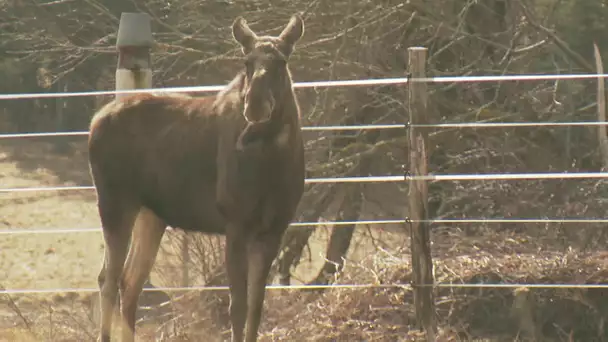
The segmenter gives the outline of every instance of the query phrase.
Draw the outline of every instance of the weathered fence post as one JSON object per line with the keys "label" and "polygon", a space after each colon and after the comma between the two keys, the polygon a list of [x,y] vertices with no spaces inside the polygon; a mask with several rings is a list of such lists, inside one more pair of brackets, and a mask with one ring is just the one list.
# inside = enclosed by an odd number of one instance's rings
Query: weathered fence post
{"label": "weathered fence post", "polygon": [[[433,267],[430,249],[430,236],[429,223],[422,221],[428,219],[428,190],[427,181],[414,179],[409,181],[409,209],[412,271],[412,282],[416,314],[419,325],[425,329],[428,341],[435,341],[435,335],[436,329],[433,290]],[[408,67],[411,77],[408,84],[408,96],[410,123],[413,127],[409,127],[409,165],[411,176],[427,176],[427,148],[428,128],[414,127],[419,124],[424,124],[428,122],[427,104],[427,85],[423,82],[417,82],[417,79],[426,78],[426,59],[427,49],[420,47],[412,47],[408,49],[409,58]]]}
{"label": "weathered fence post", "polygon": [[[150,18],[148,14],[144,13],[129,13],[123,12],[121,15],[116,44],[118,52],[118,60],[116,74],[115,86],[116,90],[123,90],[152,88],[151,49],[154,43],[151,29]],[[128,94],[116,94],[117,99]]]}
{"label": "weathered fence post", "polygon": [[[147,88],[151,88],[152,84],[152,79],[150,51],[153,44],[153,40],[150,22],[150,17],[144,13],[122,13],[119,24],[116,46],[118,54],[118,59],[117,68],[115,76],[115,90],[121,90]],[[91,307],[93,314],[93,320],[98,324],[100,320],[100,307],[99,296],[95,296],[91,303]],[[116,94],[116,99],[125,95],[123,94]]]}
{"label": "weathered fence post", "polygon": [[[598,128],[598,140],[600,155],[602,163],[602,171],[608,171],[608,138],[606,126],[600,125]],[[597,108],[598,122],[606,122],[606,110],[605,87],[605,79],[602,77],[598,77],[597,92]],[[603,74],[604,72],[603,64],[599,48],[595,42],[593,46],[594,50],[594,54],[596,65],[597,74]]]}
{"label": "weathered fence post", "polygon": [[[153,44],[153,40],[149,15],[145,13],[122,13],[120,20],[116,46],[118,51],[118,60],[116,74],[116,90],[120,90],[152,88],[151,54],[150,51]],[[115,97],[119,98],[123,95],[118,93]]]}

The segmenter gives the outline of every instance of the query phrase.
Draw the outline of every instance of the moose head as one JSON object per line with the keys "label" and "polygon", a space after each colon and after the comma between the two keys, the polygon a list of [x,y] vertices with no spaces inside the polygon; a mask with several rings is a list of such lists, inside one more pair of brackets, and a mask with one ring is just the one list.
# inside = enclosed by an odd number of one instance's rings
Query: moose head
{"label": "moose head", "polygon": [[233,37],[241,46],[244,54],[245,80],[243,92],[243,99],[242,114],[248,124],[238,142],[239,149],[256,138],[280,112],[279,108],[283,105],[282,100],[292,92],[291,78],[287,65],[288,60],[294,49],[296,42],[302,37],[304,30],[303,21],[299,15],[294,15],[279,36],[259,36],[251,30],[244,19],[240,17],[235,20],[232,27]]}

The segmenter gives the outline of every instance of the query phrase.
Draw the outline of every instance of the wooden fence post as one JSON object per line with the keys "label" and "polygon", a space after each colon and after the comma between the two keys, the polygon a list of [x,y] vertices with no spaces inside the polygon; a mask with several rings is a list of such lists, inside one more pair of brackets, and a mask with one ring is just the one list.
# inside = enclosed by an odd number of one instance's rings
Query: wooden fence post
{"label": "wooden fence post", "polygon": [[[120,20],[116,46],[118,51],[118,60],[116,74],[116,90],[141,89],[152,87],[152,78],[150,50],[153,44],[153,40],[149,15],[145,13],[122,13]],[[125,94],[116,94],[117,99]]]}
{"label": "wooden fence post", "polygon": [[[602,171],[608,171],[608,138],[606,126],[600,125],[598,128],[598,140],[600,155],[602,163]],[[606,109],[605,86],[605,79],[598,76],[597,91],[597,110],[598,122],[606,122]],[[597,74],[604,74],[604,69],[602,59],[599,49],[595,41],[593,45]]]}
{"label": "wooden fence post", "polygon": [[[118,53],[118,58],[115,83],[115,90],[124,90],[152,88],[151,51],[153,40],[149,15],[145,13],[122,13],[119,24],[116,46]],[[117,99],[129,94],[116,94]]]}
{"label": "wooden fence post", "polygon": [[[152,82],[152,75],[150,61],[150,51],[153,44],[153,40],[149,16],[144,13],[122,13],[119,24],[116,44],[118,55],[118,59],[115,84],[115,89],[120,90],[144,88],[151,88]],[[100,320],[99,296],[92,296],[91,309],[93,315],[92,320],[98,324]],[[117,94],[116,99],[125,95],[123,94]]]}
{"label": "wooden fence post", "polygon": [[[412,282],[416,314],[419,326],[425,329],[428,341],[435,341],[436,328],[433,291],[433,267],[430,249],[430,224],[420,221],[428,219],[428,191],[427,180],[409,180],[409,206],[412,276]],[[423,82],[416,82],[417,79],[426,77],[426,61],[427,49],[420,47],[412,47],[408,49],[408,67],[411,77],[408,84],[408,95],[409,119],[411,125],[428,123],[427,103],[428,99],[427,84]],[[410,172],[413,177],[428,175],[427,168],[428,128],[409,127],[409,164]]]}

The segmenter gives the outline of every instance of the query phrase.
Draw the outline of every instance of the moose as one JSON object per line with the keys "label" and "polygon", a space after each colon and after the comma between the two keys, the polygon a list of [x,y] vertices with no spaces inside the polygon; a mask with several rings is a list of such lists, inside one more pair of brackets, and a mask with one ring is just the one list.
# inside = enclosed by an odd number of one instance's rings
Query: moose
{"label": "moose", "polygon": [[100,109],[92,118],[88,143],[90,171],[96,191],[98,208],[105,244],[103,264],[98,277],[101,307],[100,341],[110,341],[114,311],[119,305],[123,341],[134,341],[135,317],[138,298],[153,266],[163,234],[168,226],[185,230],[226,235],[225,258],[230,296],[231,341],[256,341],[262,315],[266,284],[272,263],[278,253],[283,235],[294,216],[303,193],[305,178],[304,147],[300,123],[300,110],[292,85],[292,79],[287,62],[304,30],[303,20],[296,13],[278,36],[257,36],[241,16],[234,20],[232,27],[232,36],[240,45],[245,58],[243,68],[223,90],[214,95],[194,97],[184,95],[143,93],[114,99]]}

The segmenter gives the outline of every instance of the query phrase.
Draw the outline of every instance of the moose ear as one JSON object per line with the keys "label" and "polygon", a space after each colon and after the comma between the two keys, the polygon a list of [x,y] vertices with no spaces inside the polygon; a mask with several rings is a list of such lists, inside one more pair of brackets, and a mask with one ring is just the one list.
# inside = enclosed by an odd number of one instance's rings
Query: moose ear
{"label": "moose ear", "polygon": [[246,54],[250,52],[253,48],[254,44],[258,37],[248,26],[246,20],[242,17],[237,17],[234,22],[232,26],[232,33],[234,38],[242,47],[244,53]]}
{"label": "moose ear", "polygon": [[294,14],[291,18],[289,22],[285,28],[278,37],[283,42],[285,50],[286,56],[290,55],[293,50],[295,44],[302,36],[304,32],[304,24],[302,18],[298,14]]}

